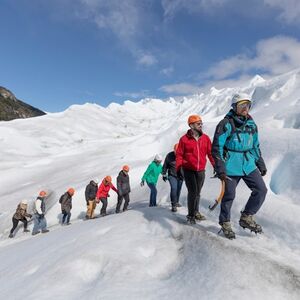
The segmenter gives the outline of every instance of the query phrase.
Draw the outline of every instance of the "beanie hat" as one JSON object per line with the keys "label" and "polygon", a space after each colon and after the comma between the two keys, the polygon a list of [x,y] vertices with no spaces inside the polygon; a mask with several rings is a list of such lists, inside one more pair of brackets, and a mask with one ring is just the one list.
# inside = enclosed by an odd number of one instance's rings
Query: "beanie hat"
{"label": "beanie hat", "polygon": [[188,118],[188,125],[192,124],[193,123],[199,122],[199,121],[201,122],[202,120],[200,116],[198,115],[190,115]]}
{"label": "beanie hat", "polygon": [[123,171],[129,172],[129,166],[128,165],[124,165],[122,168]]}
{"label": "beanie hat", "polygon": [[74,188],[69,188],[67,192],[72,196],[73,196],[75,192]]}
{"label": "beanie hat", "polygon": [[104,178],[108,183],[109,183],[113,182],[112,181],[111,175],[110,177],[109,175]]}
{"label": "beanie hat", "polygon": [[27,205],[28,203],[28,201],[27,200],[23,200],[22,199],[21,204]]}
{"label": "beanie hat", "polygon": [[176,152],[178,148],[178,145],[180,144],[176,143],[173,148],[174,150],[174,152]]}
{"label": "beanie hat", "polygon": [[39,196],[42,197],[44,197],[48,194],[46,192],[42,190],[42,191],[39,192]]}
{"label": "beanie hat", "polygon": [[158,154],[156,154],[154,158],[154,161],[159,162],[163,161],[162,160],[162,156]]}

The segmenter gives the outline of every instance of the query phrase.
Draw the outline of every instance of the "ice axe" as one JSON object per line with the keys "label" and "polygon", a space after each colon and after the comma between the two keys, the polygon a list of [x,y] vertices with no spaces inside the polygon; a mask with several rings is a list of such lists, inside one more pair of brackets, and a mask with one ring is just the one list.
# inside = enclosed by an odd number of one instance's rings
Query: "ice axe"
{"label": "ice axe", "polygon": [[217,199],[216,199],[214,204],[209,206],[209,210],[212,211],[216,208],[216,207],[221,201],[223,197],[225,190],[225,181],[223,180],[221,180],[221,190],[219,195]]}

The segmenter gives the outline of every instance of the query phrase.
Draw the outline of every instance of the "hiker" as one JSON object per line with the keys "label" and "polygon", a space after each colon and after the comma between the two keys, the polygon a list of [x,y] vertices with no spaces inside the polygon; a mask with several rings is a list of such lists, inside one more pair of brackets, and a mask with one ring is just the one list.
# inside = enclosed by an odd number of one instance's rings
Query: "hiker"
{"label": "hiker", "polygon": [[217,125],[213,141],[212,152],[215,162],[215,170],[218,177],[225,182],[225,192],[221,204],[221,208],[219,218],[219,223],[225,236],[231,239],[236,237],[231,227],[230,220],[230,211],[235,195],[236,188],[241,179],[243,180],[252,192],[244,209],[241,213],[239,223],[243,228],[247,228],[257,233],[261,233],[262,229],[260,225],[256,223],[253,217],[258,211],[263,203],[267,192],[266,186],[262,177],[266,175],[267,171],[265,164],[260,152],[257,126],[249,113],[252,103],[251,98],[246,94],[241,93],[233,95],[232,102],[232,108],[227,114],[221,122]]}
{"label": "hiker", "polygon": [[116,208],[116,213],[119,213],[123,200],[124,197],[124,201],[125,200],[123,208],[123,212],[127,210],[130,199],[129,194],[131,190],[130,188],[129,175],[128,176],[129,171],[129,167],[128,165],[124,165],[118,175],[117,180],[118,200]]}
{"label": "hiker", "polygon": [[181,207],[179,200],[180,195],[183,181],[182,178],[183,174],[182,173],[180,178],[177,177],[176,166],[176,152],[178,147],[178,143],[176,143],[173,148],[173,151],[169,152],[166,157],[163,165],[162,172],[162,177],[165,182],[168,180],[170,185],[171,190],[170,192],[170,196],[172,208],[172,212],[176,212],[177,211],[177,207]]}
{"label": "hiker", "polygon": [[118,194],[118,191],[112,183],[112,179],[111,176],[106,176],[103,180],[98,189],[96,196],[96,201],[98,204],[101,200],[102,203],[102,207],[100,212],[100,216],[104,216],[108,214],[106,212],[107,204],[107,198],[110,197],[109,192],[111,188]]}
{"label": "hiker", "polygon": [[157,206],[156,202],[157,192],[156,186],[159,176],[162,172],[162,166],[161,164],[162,160],[162,156],[158,154],[156,154],[153,161],[150,164],[144,174],[141,181],[140,185],[143,186],[145,181],[150,189],[150,200],[149,207],[153,207]]}
{"label": "hiker", "polygon": [[13,233],[15,229],[16,229],[19,222],[19,221],[23,222],[24,226],[23,232],[29,232],[31,231],[27,229],[28,222],[26,218],[26,217],[31,218],[32,216],[31,214],[27,213],[27,202],[26,200],[22,200],[18,205],[15,213],[12,218],[13,227],[12,228],[10,231],[9,238],[13,238],[14,237]]}
{"label": "hiker", "polygon": [[92,219],[96,216],[94,216],[94,211],[96,207],[96,195],[98,188],[98,184],[99,180],[95,179],[96,180],[91,180],[89,184],[86,186],[85,193],[85,197],[87,205],[86,219]]}
{"label": "hiker", "polygon": [[178,148],[176,152],[176,162],[177,178],[182,178],[181,172],[183,174],[188,192],[187,201],[188,199],[188,210],[187,221],[191,224],[195,224],[197,220],[201,221],[206,219],[204,215],[200,213],[199,208],[201,190],[203,186],[205,178],[205,169],[207,160],[207,156],[212,166],[214,166],[214,161],[211,152],[211,140],[207,135],[203,133],[202,127],[203,125],[201,117],[198,115],[190,115],[188,118],[188,125],[190,128],[185,135],[180,138]]}
{"label": "hiker", "polygon": [[74,188],[70,188],[60,197],[59,202],[61,205],[61,211],[63,215],[61,225],[68,225],[72,224],[70,223],[72,204],[72,196],[73,196],[75,192]]}
{"label": "hiker", "polygon": [[41,232],[44,233],[50,232],[49,231],[47,228],[47,222],[45,216],[46,207],[45,206],[45,201],[47,194],[45,191],[40,191],[39,195],[35,201],[34,206],[34,213],[33,217],[34,225],[32,232],[32,235],[35,235]]}

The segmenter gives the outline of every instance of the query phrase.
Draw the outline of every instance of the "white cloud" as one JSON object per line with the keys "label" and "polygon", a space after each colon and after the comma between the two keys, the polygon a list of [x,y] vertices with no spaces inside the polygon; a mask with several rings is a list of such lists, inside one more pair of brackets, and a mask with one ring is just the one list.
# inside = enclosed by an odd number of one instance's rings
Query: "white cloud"
{"label": "white cloud", "polygon": [[151,66],[157,63],[157,59],[151,54],[148,54],[144,53],[143,55],[142,53],[138,59],[138,64],[145,66]]}
{"label": "white cloud", "polygon": [[171,67],[165,68],[160,71],[160,73],[166,76],[170,76],[174,71],[174,69],[171,65]]}
{"label": "white cloud", "polygon": [[294,38],[282,36],[278,36],[268,39],[259,41],[256,46],[255,53],[251,56],[247,54],[240,54],[221,61],[216,64],[206,73],[206,77],[212,77],[216,79],[223,79],[239,73],[246,74],[252,71],[259,70],[274,75],[286,72],[299,67],[300,63],[300,42]]}
{"label": "white cloud", "polygon": [[140,98],[151,97],[150,93],[149,95],[149,90],[143,90],[139,92],[115,92],[114,95],[118,97],[128,98],[132,98],[136,99]]}
{"label": "white cloud", "polygon": [[288,23],[300,23],[300,4],[299,0],[264,0],[264,3],[269,6],[274,8],[279,9],[280,13],[279,18]]}
{"label": "white cloud", "polygon": [[165,85],[161,87],[160,86],[160,90],[169,94],[178,94],[182,95],[187,94],[195,94],[200,92],[201,90],[201,88],[199,86],[188,83],[177,83],[179,84],[175,84]]}

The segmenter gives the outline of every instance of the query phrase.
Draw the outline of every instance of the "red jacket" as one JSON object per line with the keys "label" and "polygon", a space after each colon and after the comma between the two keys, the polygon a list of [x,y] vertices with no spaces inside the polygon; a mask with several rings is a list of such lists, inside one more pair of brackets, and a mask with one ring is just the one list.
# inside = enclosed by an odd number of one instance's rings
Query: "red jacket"
{"label": "red jacket", "polygon": [[108,197],[108,193],[109,193],[111,187],[117,194],[118,192],[118,191],[112,183],[108,184],[109,185],[104,185],[104,182],[102,181],[101,185],[100,185],[96,194],[96,198],[98,199],[102,198],[106,198]]}
{"label": "red jacket", "polygon": [[188,130],[186,134],[180,138],[178,148],[176,152],[176,168],[177,172],[182,166],[185,169],[196,171],[200,171],[205,170],[206,162],[206,157],[207,155],[213,167],[214,165],[214,161],[211,152],[212,147],[210,138],[204,133],[199,137],[198,142],[193,136],[191,130]]}

